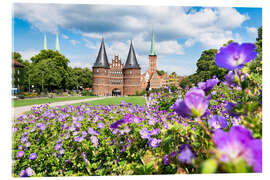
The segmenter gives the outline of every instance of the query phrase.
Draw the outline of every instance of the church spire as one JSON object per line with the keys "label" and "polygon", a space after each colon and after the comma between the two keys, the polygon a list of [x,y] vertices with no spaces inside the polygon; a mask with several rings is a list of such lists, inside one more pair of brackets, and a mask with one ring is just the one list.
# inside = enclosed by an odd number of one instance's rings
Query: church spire
{"label": "church spire", "polygon": [[59,42],[58,33],[56,35],[55,50],[60,52],[60,46]]}
{"label": "church spire", "polygon": [[152,56],[156,56],[156,54],[154,46],[154,33],[152,30],[152,34],[151,45],[150,54],[148,55]]}
{"label": "church spire", "polygon": [[47,50],[47,43],[46,32],[44,35],[44,40],[43,49],[46,50]]}

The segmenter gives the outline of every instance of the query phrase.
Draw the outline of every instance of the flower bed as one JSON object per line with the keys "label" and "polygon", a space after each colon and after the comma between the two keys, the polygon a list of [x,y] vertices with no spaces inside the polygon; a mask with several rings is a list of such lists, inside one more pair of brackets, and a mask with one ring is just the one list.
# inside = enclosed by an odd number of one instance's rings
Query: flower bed
{"label": "flower bed", "polygon": [[[158,92],[151,94],[149,106],[141,106],[124,103],[117,105],[102,105],[92,106],[85,104],[78,106],[67,106],[63,108],[49,108],[45,105],[33,107],[31,114],[21,116],[13,124],[13,176],[77,176],[100,175],[167,174],[187,173],[244,172],[262,172],[262,115],[261,110],[262,88],[257,76],[248,72],[243,65],[254,58],[254,48],[250,45],[240,45],[233,43],[221,49],[217,55],[217,64],[230,70],[223,81],[214,78],[200,83],[189,89],[182,89],[172,92],[167,88],[162,89]],[[229,54],[233,54],[233,59]]]}

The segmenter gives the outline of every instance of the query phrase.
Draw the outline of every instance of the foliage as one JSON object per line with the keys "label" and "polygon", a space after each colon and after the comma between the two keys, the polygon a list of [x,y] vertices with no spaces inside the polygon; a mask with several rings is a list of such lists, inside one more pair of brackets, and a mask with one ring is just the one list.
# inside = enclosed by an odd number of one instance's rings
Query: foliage
{"label": "foliage", "polygon": [[68,89],[77,89],[75,90],[82,89],[92,87],[92,74],[91,70],[87,68],[83,68],[75,67],[73,68],[69,67],[68,69],[67,86]]}
{"label": "foliage", "polygon": [[180,84],[181,87],[184,88],[187,86],[191,87],[193,85],[197,84],[198,82],[202,82],[215,76],[220,79],[222,80],[226,74],[228,72],[225,69],[217,67],[215,63],[215,56],[217,52],[217,49],[210,49],[202,52],[201,57],[198,59],[197,64],[197,68],[196,73],[192,74],[193,75],[188,76],[181,81]]}
{"label": "foliage", "polygon": [[165,71],[163,70],[158,70],[156,71],[160,77],[162,75],[165,74]]}

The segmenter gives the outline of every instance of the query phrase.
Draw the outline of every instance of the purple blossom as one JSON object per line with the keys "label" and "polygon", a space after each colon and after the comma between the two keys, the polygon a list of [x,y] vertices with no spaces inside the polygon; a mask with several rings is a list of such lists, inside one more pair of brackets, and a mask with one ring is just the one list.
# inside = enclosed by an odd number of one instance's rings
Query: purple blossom
{"label": "purple blossom", "polygon": [[167,155],[166,154],[163,158],[163,164],[165,165],[169,164],[169,156]]}
{"label": "purple blossom", "polygon": [[25,172],[28,177],[29,177],[33,176],[34,172],[32,168],[29,167],[25,169]]}
{"label": "purple blossom", "polygon": [[161,139],[160,139],[153,138],[149,139],[149,146],[150,146],[154,148],[158,147],[161,141]]}
{"label": "purple blossom", "polygon": [[144,139],[149,139],[151,137],[147,128],[143,128],[140,132],[141,137]]}
{"label": "purple blossom", "polygon": [[26,171],[25,170],[21,170],[19,174],[20,177],[27,177]]}
{"label": "purple blossom", "polygon": [[228,125],[228,123],[225,117],[216,115],[214,115],[210,117],[208,121],[208,123],[211,127],[215,129],[222,128],[226,128]]}
{"label": "purple blossom", "polygon": [[103,127],[104,129],[104,123],[101,122],[97,124],[97,127],[102,129]]}
{"label": "purple blossom", "polygon": [[31,160],[35,160],[37,158],[37,154],[35,153],[31,153],[29,156],[30,161]]}
{"label": "purple blossom", "polygon": [[151,136],[154,135],[158,135],[160,133],[160,129],[159,128],[155,128],[151,131],[149,131],[149,133]]}
{"label": "purple blossom", "polygon": [[97,131],[96,131],[92,128],[88,128],[88,133],[91,135],[99,135],[101,133]]}
{"label": "purple blossom", "polygon": [[56,144],[54,148],[55,150],[59,150],[62,146],[62,144]]}
{"label": "purple blossom", "polygon": [[225,132],[221,129],[217,129],[213,135],[213,139],[217,147],[218,148],[222,155],[221,161],[227,162],[231,161],[234,162],[243,158],[244,158],[249,166],[253,166],[253,170],[256,172],[262,172],[262,143],[261,139],[254,139],[252,136],[251,132],[247,129],[241,126],[232,126],[229,132]]}
{"label": "purple blossom", "polygon": [[23,136],[21,139],[21,143],[23,143],[27,141],[28,137],[27,136]]}
{"label": "purple blossom", "polygon": [[189,145],[185,144],[182,144],[179,148],[179,152],[178,159],[180,162],[189,164],[191,163],[193,158],[195,157],[193,153],[190,149]]}
{"label": "purple blossom", "polygon": [[210,98],[209,97],[205,97],[205,93],[202,89],[198,88],[191,88],[186,94],[184,100],[180,99],[179,98],[171,108],[175,110],[176,112],[177,113],[183,117],[186,118],[190,116],[198,117],[202,116],[206,112]]}
{"label": "purple blossom", "polygon": [[83,138],[87,136],[87,132],[86,131],[82,131],[81,133]]}
{"label": "purple blossom", "polygon": [[18,151],[17,154],[17,158],[20,158],[24,156],[24,151]]}
{"label": "purple blossom", "polygon": [[75,124],[76,128],[80,128],[81,127],[81,123],[80,122],[76,122]]}
{"label": "purple blossom", "polygon": [[91,136],[91,138],[90,138],[92,143],[93,143],[96,148],[98,145],[98,138],[95,136]]}
{"label": "purple blossom", "polygon": [[217,78],[213,78],[215,79],[209,79],[205,82],[200,82],[198,83],[198,87],[204,90],[206,94],[208,92],[215,86],[220,82]]}
{"label": "purple blossom", "polygon": [[75,136],[77,137],[74,137],[74,141],[78,142],[82,142],[83,140],[83,138],[79,136]]}
{"label": "purple blossom", "polygon": [[256,47],[254,44],[250,43],[244,43],[240,45],[237,43],[233,42],[224,47],[220,48],[219,52],[217,53],[215,58],[215,62],[218,67],[221,67],[230,70],[242,68],[244,65],[245,64],[257,57]]}

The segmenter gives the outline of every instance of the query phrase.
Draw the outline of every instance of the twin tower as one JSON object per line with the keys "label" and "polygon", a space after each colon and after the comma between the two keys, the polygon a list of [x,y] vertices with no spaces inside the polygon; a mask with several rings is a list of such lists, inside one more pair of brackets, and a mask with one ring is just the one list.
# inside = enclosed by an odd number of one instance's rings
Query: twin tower
{"label": "twin tower", "polygon": [[92,75],[93,81],[92,90],[95,95],[102,96],[113,96],[118,95],[123,96],[130,95],[134,95],[141,90],[141,69],[138,63],[132,42],[131,40],[129,51],[125,65],[121,61],[121,59],[117,56],[114,57],[111,64],[109,64],[105,48],[104,39],[102,38],[101,45],[95,62],[92,68]]}

